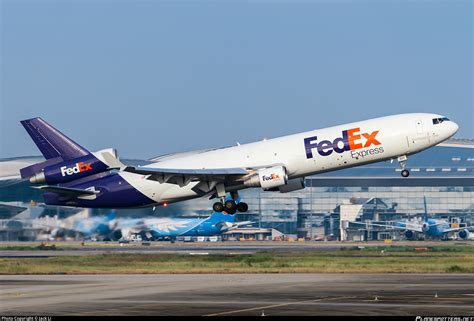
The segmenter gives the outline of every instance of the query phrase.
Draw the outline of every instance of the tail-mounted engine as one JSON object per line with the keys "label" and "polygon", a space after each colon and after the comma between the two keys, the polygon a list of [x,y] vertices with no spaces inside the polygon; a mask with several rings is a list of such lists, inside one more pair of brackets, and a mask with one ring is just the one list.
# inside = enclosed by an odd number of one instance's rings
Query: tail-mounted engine
{"label": "tail-mounted engine", "polygon": [[60,160],[51,164],[47,161],[39,164],[35,164],[33,168],[28,167],[21,170],[22,178],[29,178],[31,183],[46,183],[50,185],[65,183],[84,177],[103,172],[110,169],[106,163],[98,159],[93,153],[80,157],[64,161]]}

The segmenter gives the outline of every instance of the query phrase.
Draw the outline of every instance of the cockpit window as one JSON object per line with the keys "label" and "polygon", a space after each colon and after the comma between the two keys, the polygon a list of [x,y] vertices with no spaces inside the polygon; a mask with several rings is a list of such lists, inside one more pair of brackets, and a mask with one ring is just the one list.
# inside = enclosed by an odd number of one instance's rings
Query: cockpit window
{"label": "cockpit window", "polygon": [[441,117],[443,118],[433,118],[432,120],[434,125],[439,124],[440,124],[445,121],[449,121],[450,120],[446,117]]}

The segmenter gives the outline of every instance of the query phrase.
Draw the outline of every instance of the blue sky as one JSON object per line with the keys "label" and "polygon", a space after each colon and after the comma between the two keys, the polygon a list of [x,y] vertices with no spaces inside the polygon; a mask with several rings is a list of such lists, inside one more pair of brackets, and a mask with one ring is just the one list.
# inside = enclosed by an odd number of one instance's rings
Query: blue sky
{"label": "blue sky", "polygon": [[40,116],[90,150],[115,147],[123,157],[144,158],[166,153],[241,143],[390,114],[409,112],[433,112],[447,115],[461,125],[457,137],[474,138],[473,69],[473,1],[202,1],[47,1],[1,0],[1,73],[0,158],[39,153],[19,123],[23,119]]}

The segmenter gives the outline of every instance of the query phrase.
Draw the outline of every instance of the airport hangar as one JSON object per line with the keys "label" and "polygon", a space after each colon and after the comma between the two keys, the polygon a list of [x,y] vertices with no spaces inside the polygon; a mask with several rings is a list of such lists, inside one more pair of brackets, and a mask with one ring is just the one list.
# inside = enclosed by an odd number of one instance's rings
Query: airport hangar
{"label": "airport hangar", "polygon": [[[474,139],[451,139],[445,143],[408,158],[407,167],[411,172],[410,178],[401,178],[398,162],[383,162],[321,174],[306,178],[305,189],[288,193],[266,192],[256,188],[242,191],[241,196],[249,205],[249,211],[244,214],[239,214],[237,220],[250,220],[266,231],[273,228],[288,236],[316,239],[340,239],[340,226],[341,204],[345,210],[357,213],[353,216],[358,221],[384,221],[410,219],[424,216],[426,203],[426,212],[429,217],[445,219],[455,224],[474,225]],[[117,210],[117,216],[146,216],[153,215],[176,216],[209,216],[211,202],[203,198],[170,205],[168,208],[159,208],[155,213],[151,208],[137,209]],[[42,201],[41,192],[29,187],[28,181],[0,187],[0,201]],[[400,232],[376,229],[369,232],[361,227],[349,234],[352,240],[365,240],[395,238],[400,237]],[[255,233],[241,233],[234,231],[227,236],[261,239],[264,234],[255,229]],[[136,165],[145,165],[148,161],[123,159],[125,163]],[[67,216],[60,210],[48,211],[44,214],[51,215]],[[40,157],[20,158],[25,162],[38,162]],[[4,229],[9,215],[2,212],[3,225],[0,229]],[[107,211],[94,209],[93,214],[103,214]],[[20,159],[8,159],[12,162]]]}

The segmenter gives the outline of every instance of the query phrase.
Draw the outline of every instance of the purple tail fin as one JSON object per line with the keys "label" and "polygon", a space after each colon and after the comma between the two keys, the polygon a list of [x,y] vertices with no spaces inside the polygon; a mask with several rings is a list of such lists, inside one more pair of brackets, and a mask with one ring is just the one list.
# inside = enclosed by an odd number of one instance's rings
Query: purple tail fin
{"label": "purple tail fin", "polygon": [[46,159],[50,159],[60,157],[64,160],[72,159],[90,154],[87,150],[73,141],[65,135],[40,118],[33,118],[31,119],[21,121],[21,123],[24,127]]}

